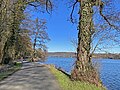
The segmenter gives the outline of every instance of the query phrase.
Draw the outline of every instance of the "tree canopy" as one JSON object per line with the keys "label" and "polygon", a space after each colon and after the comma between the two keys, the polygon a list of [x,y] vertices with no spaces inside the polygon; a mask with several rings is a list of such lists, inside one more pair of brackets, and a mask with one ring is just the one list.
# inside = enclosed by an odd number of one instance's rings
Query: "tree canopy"
{"label": "tree canopy", "polygon": [[[51,3],[49,0],[0,0],[0,48],[1,46],[0,51],[0,63],[3,63],[5,59],[9,57],[9,58],[14,59],[15,57],[16,52],[15,52],[16,50],[14,50],[17,48],[17,51],[20,47],[17,47],[15,48],[16,44],[19,44],[15,42],[21,41],[22,43],[18,43],[21,44],[23,43],[24,45],[20,46],[23,47],[28,47],[28,43],[30,44],[29,47],[31,44],[29,43],[31,43],[29,39],[30,38],[25,32],[28,30],[22,30],[20,27],[21,22],[25,19],[25,16],[24,11],[27,6],[28,5],[36,7],[34,8],[39,7],[44,7],[47,11],[48,13],[51,8],[52,10]],[[19,33],[25,33],[25,35],[21,34]],[[27,40],[27,42],[23,42],[26,41]],[[20,39],[25,39],[23,40]],[[26,44],[27,46],[25,46]]]}

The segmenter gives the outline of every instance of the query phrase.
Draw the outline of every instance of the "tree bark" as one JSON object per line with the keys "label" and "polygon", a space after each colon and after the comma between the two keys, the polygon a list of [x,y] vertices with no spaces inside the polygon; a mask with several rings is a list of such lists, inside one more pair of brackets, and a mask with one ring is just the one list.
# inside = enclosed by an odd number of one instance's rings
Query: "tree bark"
{"label": "tree bark", "polygon": [[[81,64],[80,68],[84,70],[86,70],[86,67],[89,62],[90,64],[91,59],[90,61],[90,49],[91,45],[90,47],[91,39],[91,33],[92,21],[92,17],[93,13],[92,4],[91,5],[90,0],[84,0],[86,1],[81,1],[80,6],[81,10],[80,11],[80,17],[79,21],[80,19],[79,26],[78,40],[78,44],[77,53],[78,51],[77,56],[77,60],[81,62]],[[76,62],[76,65],[79,66],[79,63]]]}
{"label": "tree bark", "polygon": [[75,64],[76,64],[71,74],[71,78],[75,80],[86,81],[91,82],[89,83],[93,83],[97,85],[99,80],[98,77],[98,75],[96,71],[92,66],[91,61],[91,57],[90,53],[91,45],[90,46],[91,42],[92,30],[93,26],[93,22],[92,18],[93,14],[93,9],[92,4],[90,0],[80,0],[80,10],[79,14],[80,16],[79,21],[79,25],[78,40],[77,56],[77,60]]}
{"label": "tree bark", "polygon": [[[9,42],[13,40],[10,38],[14,35],[15,29],[16,31],[19,23],[17,25],[15,19],[18,21],[21,21],[19,20],[21,19],[17,20],[18,18],[16,17],[19,17],[14,15],[18,10],[15,11],[14,8],[15,5],[14,4],[15,0],[11,1],[12,0],[5,0],[5,1],[1,3],[2,10],[1,8],[0,13],[1,13],[0,16],[1,16],[0,21],[0,63],[1,65],[4,61],[5,56],[11,56],[12,52],[10,52],[15,50],[10,49],[14,47],[13,46],[9,46],[14,43]],[[10,45],[8,45],[9,43]]]}
{"label": "tree bark", "polygon": [[5,51],[4,53],[5,49],[4,51],[5,48],[5,45],[9,37],[10,35],[11,37],[11,32],[9,30],[7,31],[4,30],[2,34],[1,34],[0,47],[0,65],[2,62],[3,58]]}
{"label": "tree bark", "polygon": [[9,8],[12,8],[11,2],[12,3],[10,0],[4,0],[6,1],[2,0],[1,0],[0,9],[0,14],[1,12],[0,17],[0,65],[2,62],[3,58],[5,51],[4,53],[5,45],[6,43],[11,36],[10,26],[11,22],[10,24],[11,18],[9,17],[11,17],[10,13],[11,13],[9,10]]}

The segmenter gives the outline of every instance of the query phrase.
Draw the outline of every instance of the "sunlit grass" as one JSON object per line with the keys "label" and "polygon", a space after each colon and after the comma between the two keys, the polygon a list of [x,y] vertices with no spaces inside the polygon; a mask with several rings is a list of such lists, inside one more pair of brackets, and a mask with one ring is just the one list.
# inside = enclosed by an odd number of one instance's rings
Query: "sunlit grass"
{"label": "sunlit grass", "polygon": [[52,66],[48,67],[50,68],[50,70],[55,76],[62,90],[105,90],[105,88],[95,86],[95,85],[83,82],[77,81],[71,81],[69,77],[64,74],[60,71],[59,71]]}

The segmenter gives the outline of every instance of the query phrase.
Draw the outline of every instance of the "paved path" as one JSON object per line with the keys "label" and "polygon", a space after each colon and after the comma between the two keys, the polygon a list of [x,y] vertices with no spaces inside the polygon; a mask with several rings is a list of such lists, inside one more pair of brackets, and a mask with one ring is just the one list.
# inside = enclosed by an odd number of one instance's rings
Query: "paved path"
{"label": "paved path", "polygon": [[46,67],[41,66],[37,64],[24,64],[21,70],[20,70],[16,72],[11,76],[10,76],[4,80],[0,82],[0,90],[60,90],[58,85],[54,77],[49,71]]}

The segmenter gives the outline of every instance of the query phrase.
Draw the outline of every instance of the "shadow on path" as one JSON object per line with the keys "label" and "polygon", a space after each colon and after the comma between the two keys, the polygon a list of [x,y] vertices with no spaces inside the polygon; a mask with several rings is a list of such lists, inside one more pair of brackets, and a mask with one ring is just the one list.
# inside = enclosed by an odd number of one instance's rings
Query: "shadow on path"
{"label": "shadow on path", "polygon": [[60,90],[58,84],[57,84],[55,79],[54,77],[46,67],[41,66],[37,64],[33,64],[27,63],[29,64],[24,64],[21,70],[20,70],[16,72],[11,76],[10,76],[2,81],[0,83],[0,90]]}

